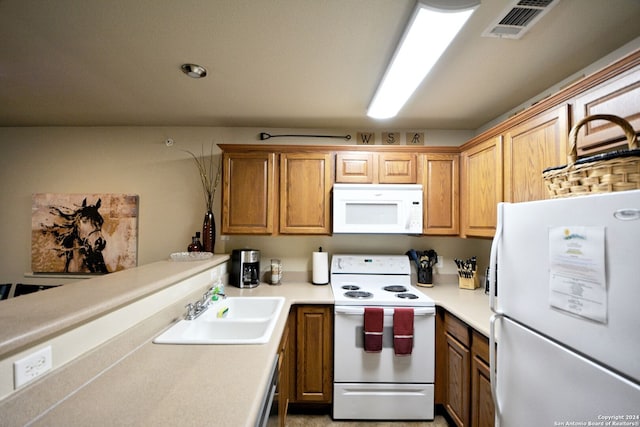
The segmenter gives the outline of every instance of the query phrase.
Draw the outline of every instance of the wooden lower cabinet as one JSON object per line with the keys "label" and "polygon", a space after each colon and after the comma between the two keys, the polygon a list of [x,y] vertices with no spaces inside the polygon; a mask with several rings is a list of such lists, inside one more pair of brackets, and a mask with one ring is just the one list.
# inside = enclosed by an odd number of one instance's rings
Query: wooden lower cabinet
{"label": "wooden lower cabinet", "polygon": [[444,312],[444,328],[446,347],[445,365],[446,379],[446,390],[444,404],[446,410],[457,426],[461,427],[465,426],[469,426],[470,414],[470,363],[471,359],[469,347],[470,347],[470,339],[469,328],[461,321],[447,312]]}
{"label": "wooden lower cabinet", "polygon": [[295,392],[291,397],[291,403],[298,403],[331,404],[333,387],[333,305],[297,305],[292,309],[295,313]]}
{"label": "wooden lower cabinet", "polygon": [[472,339],[471,358],[471,427],[493,427],[495,422],[495,409],[491,391],[489,356],[489,344],[488,339],[475,331],[473,331]]}
{"label": "wooden lower cabinet", "polygon": [[[295,350],[292,344],[294,341],[292,338],[292,330],[295,330],[295,317],[294,313],[290,312],[288,318],[278,349],[278,383],[276,393],[276,400],[273,405],[277,405],[278,421],[277,423],[279,427],[285,427],[289,403],[291,399],[292,389],[292,377],[293,373],[292,366],[295,359]],[[272,407],[272,412],[275,410]]]}
{"label": "wooden lower cabinet", "polygon": [[436,325],[436,403],[443,406],[450,419],[459,427],[489,427],[494,425],[494,408],[491,393],[488,357],[489,348],[488,339],[445,310],[438,308]]}

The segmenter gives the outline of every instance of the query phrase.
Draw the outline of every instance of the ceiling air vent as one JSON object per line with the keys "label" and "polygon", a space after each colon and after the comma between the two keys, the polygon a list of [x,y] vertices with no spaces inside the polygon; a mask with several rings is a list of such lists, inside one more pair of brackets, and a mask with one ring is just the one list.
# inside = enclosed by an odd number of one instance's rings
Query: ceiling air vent
{"label": "ceiling air vent", "polygon": [[516,0],[500,14],[498,18],[483,32],[482,36],[487,37],[492,37],[518,39],[522,37],[530,28],[556,4],[560,0]]}

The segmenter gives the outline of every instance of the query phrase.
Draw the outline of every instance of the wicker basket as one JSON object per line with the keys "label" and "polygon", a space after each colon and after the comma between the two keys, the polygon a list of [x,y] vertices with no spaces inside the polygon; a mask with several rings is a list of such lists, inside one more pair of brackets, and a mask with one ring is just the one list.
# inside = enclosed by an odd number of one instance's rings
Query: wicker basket
{"label": "wicker basket", "polygon": [[[624,119],[614,115],[599,114],[586,117],[577,123],[571,130],[569,135],[570,147],[567,165],[547,169],[543,171],[543,176],[550,198],[562,198],[597,193],[604,193],[640,189],[640,151],[635,132],[630,124]],[[577,159],[577,135],[582,126],[593,120],[608,120],[618,125],[623,129],[628,141],[628,149],[620,150]]]}

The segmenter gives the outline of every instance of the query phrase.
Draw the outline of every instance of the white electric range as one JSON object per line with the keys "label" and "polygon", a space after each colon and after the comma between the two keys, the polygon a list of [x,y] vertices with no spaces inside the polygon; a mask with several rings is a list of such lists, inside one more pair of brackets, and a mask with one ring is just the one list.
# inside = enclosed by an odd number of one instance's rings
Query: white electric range
{"label": "white electric range", "polygon": [[[411,266],[409,258],[403,255],[333,255],[331,266],[331,284],[335,302],[334,343],[334,380],[333,419],[429,420],[434,418],[435,309],[435,302],[411,285]],[[414,316],[413,348],[410,355],[399,356],[395,354],[393,342],[393,317],[395,307],[413,308]],[[374,353],[364,351],[364,313],[366,307],[382,307],[384,311],[382,351]]]}

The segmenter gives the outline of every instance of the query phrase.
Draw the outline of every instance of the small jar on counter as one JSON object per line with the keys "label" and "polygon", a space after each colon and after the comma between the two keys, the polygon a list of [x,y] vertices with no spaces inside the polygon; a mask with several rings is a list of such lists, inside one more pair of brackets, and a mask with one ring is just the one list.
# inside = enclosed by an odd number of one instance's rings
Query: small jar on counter
{"label": "small jar on counter", "polygon": [[271,285],[279,285],[281,284],[282,274],[282,267],[281,260],[279,259],[271,259]]}
{"label": "small jar on counter", "polygon": [[192,238],[192,243],[188,245],[187,250],[189,252],[200,252],[204,249],[200,241],[200,232],[196,232],[194,236]]}

